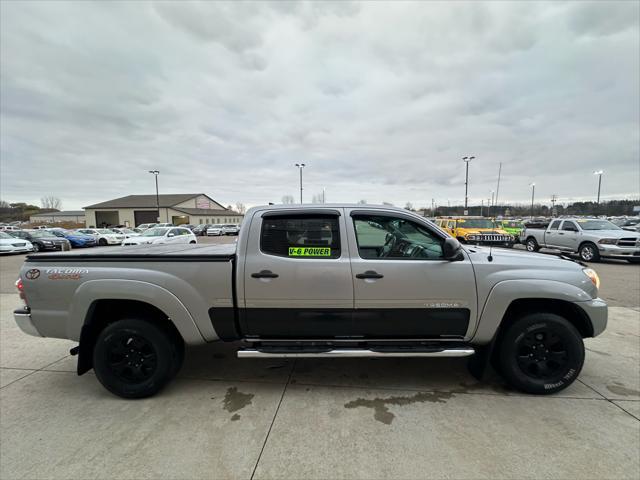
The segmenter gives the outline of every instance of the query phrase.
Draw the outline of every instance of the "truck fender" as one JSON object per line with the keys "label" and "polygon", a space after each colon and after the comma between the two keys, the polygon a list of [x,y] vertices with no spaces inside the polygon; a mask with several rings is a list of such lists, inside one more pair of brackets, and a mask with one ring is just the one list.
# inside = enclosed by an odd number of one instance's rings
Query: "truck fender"
{"label": "truck fender", "polygon": [[523,299],[541,299],[558,300],[568,302],[583,302],[593,300],[589,294],[576,286],[567,283],[551,280],[529,279],[519,279],[517,280],[506,280],[496,283],[488,294],[480,315],[478,326],[472,337],[471,342],[475,344],[483,345],[491,342],[498,330],[508,308],[513,301]]}
{"label": "truck fender", "polygon": [[84,283],[77,289],[71,302],[71,308],[69,313],[68,332],[68,338],[80,338],[80,329],[85,323],[90,309],[93,303],[98,300],[133,300],[147,303],[155,307],[167,315],[178,331],[186,344],[195,344],[204,343],[203,337],[189,311],[175,295],[160,286],[146,282],[120,279],[107,279],[105,280],[91,280]]}

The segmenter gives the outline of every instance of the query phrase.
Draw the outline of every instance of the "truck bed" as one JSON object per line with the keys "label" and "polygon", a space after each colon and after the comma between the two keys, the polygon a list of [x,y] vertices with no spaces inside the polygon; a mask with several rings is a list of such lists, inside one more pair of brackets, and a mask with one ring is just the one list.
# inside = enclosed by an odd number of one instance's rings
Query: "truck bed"
{"label": "truck bed", "polygon": [[236,249],[236,244],[214,245],[158,245],[119,247],[104,247],[96,250],[92,248],[84,250],[76,249],[66,252],[40,253],[27,256],[27,262],[81,262],[144,261],[228,261],[234,258]]}

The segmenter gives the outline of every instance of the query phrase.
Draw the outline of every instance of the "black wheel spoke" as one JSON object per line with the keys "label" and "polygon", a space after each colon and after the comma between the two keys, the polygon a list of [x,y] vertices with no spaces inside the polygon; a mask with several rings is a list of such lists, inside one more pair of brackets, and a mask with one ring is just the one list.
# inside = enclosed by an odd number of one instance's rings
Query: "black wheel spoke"
{"label": "black wheel spoke", "polygon": [[563,339],[559,333],[547,327],[543,326],[532,331],[528,332],[517,341],[516,360],[522,372],[531,377],[544,380],[553,378],[560,372],[564,370],[569,361],[569,356],[563,343]]}
{"label": "black wheel spoke", "polygon": [[157,355],[152,343],[142,336],[128,333],[125,333],[113,339],[110,343],[108,351],[108,358],[107,362],[112,373],[123,381],[130,383],[140,383],[146,381],[155,373],[157,366]]}

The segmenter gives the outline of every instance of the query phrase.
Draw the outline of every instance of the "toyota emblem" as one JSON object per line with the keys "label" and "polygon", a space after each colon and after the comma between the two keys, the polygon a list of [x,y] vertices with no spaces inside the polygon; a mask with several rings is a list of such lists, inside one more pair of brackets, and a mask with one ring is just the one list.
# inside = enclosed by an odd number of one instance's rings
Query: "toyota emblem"
{"label": "toyota emblem", "polygon": [[34,280],[40,277],[40,270],[36,269],[30,269],[25,273],[25,277],[30,280]]}

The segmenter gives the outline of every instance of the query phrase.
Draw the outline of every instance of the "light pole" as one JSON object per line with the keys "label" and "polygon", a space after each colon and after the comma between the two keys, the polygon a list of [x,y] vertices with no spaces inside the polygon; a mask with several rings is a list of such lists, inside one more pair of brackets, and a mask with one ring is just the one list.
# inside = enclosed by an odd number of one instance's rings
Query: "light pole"
{"label": "light pole", "polygon": [[597,171],[593,171],[594,175],[598,175],[599,178],[598,183],[597,203],[598,207],[599,205],[600,200],[601,184],[602,176],[604,172],[602,171],[604,170],[599,170]]}
{"label": "light pole", "polygon": [[490,217],[491,209],[491,208],[493,205],[494,200],[494,196],[495,192],[492,190],[490,191],[491,195],[491,199],[488,208],[488,217]]}
{"label": "light pole", "polygon": [[151,170],[147,172],[153,174],[154,174],[155,179],[156,195],[157,215],[157,222],[160,222],[160,209],[159,202],[158,181],[158,176],[160,172],[157,170]]}
{"label": "light pole", "polygon": [[464,211],[465,216],[468,212],[467,210],[468,202],[468,180],[469,162],[474,159],[475,159],[475,156],[466,156],[462,158],[466,165],[465,184],[465,204],[464,206],[465,212]]}
{"label": "light pole", "polygon": [[302,205],[303,201],[303,182],[302,178],[303,174],[302,171],[305,166],[307,166],[303,163],[299,163],[301,164],[296,163],[295,166],[299,168],[300,182],[300,202]]}
{"label": "light pole", "polygon": [[535,183],[531,183],[530,186],[532,187],[532,191],[531,208],[531,217],[533,220],[534,203],[535,187]]}

